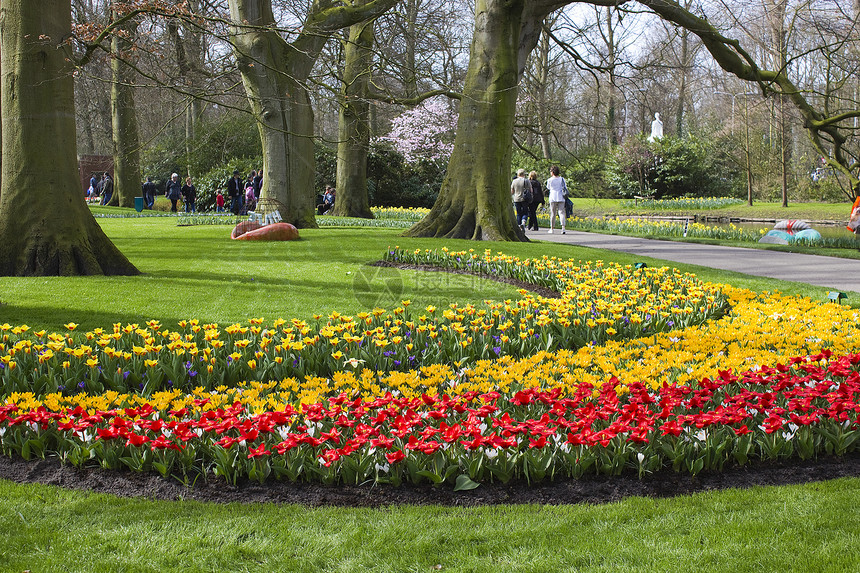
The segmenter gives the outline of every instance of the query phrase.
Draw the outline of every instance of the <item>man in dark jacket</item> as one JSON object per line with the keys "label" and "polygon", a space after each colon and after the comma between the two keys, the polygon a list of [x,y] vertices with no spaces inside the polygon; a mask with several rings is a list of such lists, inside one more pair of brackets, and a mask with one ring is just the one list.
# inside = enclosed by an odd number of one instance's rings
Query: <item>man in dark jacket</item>
{"label": "man in dark jacket", "polygon": [[155,198],[156,192],[156,185],[152,182],[152,178],[148,176],[145,183],[142,186],[142,192],[144,203],[145,208],[149,209],[153,209],[154,205]]}
{"label": "man in dark jacket", "polygon": [[262,182],[263,178],[262,173],[262,169],[258,169],[256,175],[253,179],[254,194],[256,199],[259,199],[262,186]]}
{"label": "man in dark jacket", "polygon": [[102,184],[102,200],[101,205],[107,205],[110,203],[113,193],[113,182],[109,174],[110,173],[105,172]]}
{"label": "man in dark jacket", "polygon": [[186,213],[194,213],[196,210],[196,196],[197,192],[195,187],[192,183],[191,177],[187,177],[186,181],[181,190],[182,197],[185,203],[185,209]]}
{"label": "man in dark jacket", "polygon": [[230,210],[237,215],[242,211],[243,191],[243,184],[240,172],[236,169],[233,173],[233,177],[228,181],[228,195],[231,199],[231,203]]}

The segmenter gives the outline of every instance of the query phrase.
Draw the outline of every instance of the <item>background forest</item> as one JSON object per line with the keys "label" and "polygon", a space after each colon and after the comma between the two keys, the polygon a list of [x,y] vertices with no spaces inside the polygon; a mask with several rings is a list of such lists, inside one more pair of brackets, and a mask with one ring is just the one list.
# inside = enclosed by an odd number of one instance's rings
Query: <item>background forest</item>
{"label": "background forest", "polygon": [[[530,53],[517,100],[512,169],[537,170],[543,179],[551,164],[560,164],[575,194],[581,197],[654,196],[730,196],[763,201],[845,201],[853,196],[848,182],[826,167],[810,143],[796,107],[720,70],[696,35],[657,18],[636,3],[613,8],[573,3],[547,17],[536,48]],[[371,205],[432,207],[442,183],[453,142],[474,19],[474,4],[455,0],[406,0],[363,26],[369,56],[358,76],[346,69],[348,41],[356,26],[341,28],[327,39],[306,81],[314,117],[315,190],[337,181],[337,155],[347,102],[358,97],[367,106],[370,147],[367,157],[367,193]],[[235,168],[246,174],[262,165],[260,136],[226,32],[211,23],[229,19],[227,0],[189,0],[190,12],[201,15],[200,26],[187,19],[142,14],[127,33],[134,46],[120,59],[134,64],[124,83],[131,91],[138,123],[141,177],[152,176],[160,190],[172,172],[192,176],[201,194],[197,204],[204,209]],[[738,39],[755,60],[771,69],[784,70],[810,101],[831,113],[858,108],[860,52],[851,40],[859,35],[860,1],[718,0],[683,0],[680,4],[694,14],[702,14],[727,37]],[[95,51],[75,77],[78,155],[115,155],[115,140],[111,117],[112,53]],[[111,3],[103,0],[73,0],[73,18],[79,30],[111,22]],[[304,2],[273,0],[272,7],[283,38],[291,42],[291,26],[298,27],[309,7]],[[665,138],[653,144],[646,141],[655,112],[663,117]],[[348,91],[360,78],[367,88],[357,96]]]}

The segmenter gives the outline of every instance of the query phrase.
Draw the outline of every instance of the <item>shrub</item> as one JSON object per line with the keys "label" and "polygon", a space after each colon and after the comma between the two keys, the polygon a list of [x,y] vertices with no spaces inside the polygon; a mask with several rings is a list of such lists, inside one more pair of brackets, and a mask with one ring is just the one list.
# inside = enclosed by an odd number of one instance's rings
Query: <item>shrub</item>
{"label": "shrub", "polygon": [[229,207],[229,199],[226,194],[227,183],[235,169],[240,171],[243,181],[252,170],[259,169],[262,165],[261,157],[237,159],[235,158],[216,166],[195,181],[195,185],[198,192],[196,207],[199,212],[215,210],[216,191],[221,188],[224,192],[226,206]]}
{"label": "shrub", "polygon": [[715,149],[706,141],[692,136],[688,138],[678,138],[667,136],[654,142],[648,142],[642,136],[625,140],[624,144],[614,149],[607,162],[607,182],[610,187],[624,197],[640,195],[662,198],[722,196],[731,196],[737,194],[739,173],[736,169],[719,160]]}
{"label": "shrub", "polygon": [[183,178],[189,172],[194,179],[199,191],[204,191],[198,183],[203,181],[201,175],[207,175],[212,171],[239,158],[252,158],[261,156],[261,144],[259,132],[252,117],[248,114],[240,112],[233,112],[203,122],[197,132],[195,138],[190,141],[187,150],[184,132],[165,135],[144,151],[141,163],[142,176],[152,176],[159,192],[163,192],[165,184],[171,173],[177,172]]}

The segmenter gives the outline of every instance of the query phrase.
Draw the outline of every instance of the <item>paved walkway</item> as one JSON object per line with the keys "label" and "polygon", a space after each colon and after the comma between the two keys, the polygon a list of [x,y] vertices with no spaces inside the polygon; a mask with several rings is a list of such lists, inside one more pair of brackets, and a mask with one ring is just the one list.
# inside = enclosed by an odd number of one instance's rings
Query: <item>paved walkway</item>
{"label": "paved walkway", "polygon": [[739,272],[751,275],[805,283],[841,291],[860,293],[860,260],[774,251],[657,240],[574,231],[568,231],[563,236],[557,228],[553,234],[548,234],[545,228],[539,231],[528,231],[527,236],[533,240],[542,240],[581,246],[612,250],[677,262]]}

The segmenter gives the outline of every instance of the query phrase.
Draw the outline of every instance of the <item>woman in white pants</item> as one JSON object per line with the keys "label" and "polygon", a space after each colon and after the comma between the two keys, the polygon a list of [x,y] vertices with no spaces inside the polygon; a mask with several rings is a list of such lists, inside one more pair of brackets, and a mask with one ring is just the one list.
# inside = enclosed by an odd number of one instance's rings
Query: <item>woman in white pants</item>
{"label": "woman in white pants", "polygon": [[565,181],[559,174],[559,170],[558,166],[552,166],[551,171],[551,177],[546,181],[546,186],[549,192],[550,214],[550,228],[547,233],[552,234],[555,225],[556,215],[560,215],[560,226],[562,234],[565,234],[566,215],[565,202],[568,192]]}

